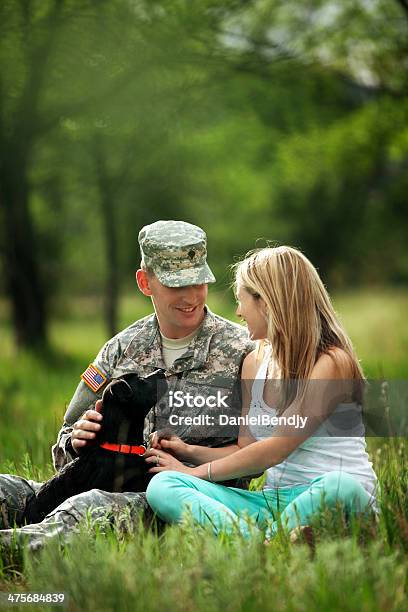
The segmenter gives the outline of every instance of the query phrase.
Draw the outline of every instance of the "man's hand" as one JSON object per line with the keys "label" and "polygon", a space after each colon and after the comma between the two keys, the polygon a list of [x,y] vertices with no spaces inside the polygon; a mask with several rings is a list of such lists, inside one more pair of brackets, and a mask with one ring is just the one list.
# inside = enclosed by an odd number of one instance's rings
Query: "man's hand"
{"label": "man's hand", "polygon": [[101,428],[101,422],[103,418],[102,414],[100,413],[102,405],[102,400],[98,400],[95,405],[95,410],[90,409],[84,412],[80,419],[74,423],[71,438],[71,443],[74,450],[77,454],[80,454],[81,450],[95,440],[97,434]]}

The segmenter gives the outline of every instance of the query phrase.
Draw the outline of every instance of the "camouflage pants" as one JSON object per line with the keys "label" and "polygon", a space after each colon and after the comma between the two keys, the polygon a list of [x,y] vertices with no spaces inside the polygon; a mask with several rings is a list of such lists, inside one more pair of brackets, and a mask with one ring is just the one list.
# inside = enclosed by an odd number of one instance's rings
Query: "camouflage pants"
{"label": "camouflage pants", "polygon": [[23,525],[24,512],[27,502],[42,484],[13,475],[3,474],[0,478],[0,547],[8,547],[13,543],[24,544],[32,551],[39,550],[49,539],[58,539],[62,542],[66,542],[72,534],[78,531],[81,524],[85,520],[101,526],[114,523],[116,519],[126,517],[127,527],[136,527],[139,523],[141,515],[145,518],[151,518],[153,514],[146,501],[145,493],[128,492],[124,493],[111,493],[96,489],[71,497],[61,504],[47,516],[42,522],[29,525]]}

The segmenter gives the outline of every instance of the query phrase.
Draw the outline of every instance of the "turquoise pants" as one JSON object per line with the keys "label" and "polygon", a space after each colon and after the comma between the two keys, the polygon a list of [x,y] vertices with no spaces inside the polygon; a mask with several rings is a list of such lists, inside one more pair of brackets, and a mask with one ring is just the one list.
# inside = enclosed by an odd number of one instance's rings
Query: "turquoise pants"
{"label": "turquoise pants", "polygon": [[322,506],[335,508],[339,502],[347,514],[367,511],[370,503],[370,496],[360,483],[353,477],[345,472],[333,471],[316,478],[309,485],[286,488],[266,489],[257,492],[223,486],[175,471],[165,471],[154,476],[147,489],[147,500],[151,507],[160,518],[169,523],[180,523],[184,513],[189,507],[194,519],[203,526],[212,525],[215,533],[225,532],[230,533],[239,531],[244,537],[249,537],[250,533],[248,518],[263,530],[269,525],[266,534],[268,538],[278,530],[278,514],[283,528],[290,530],[300,525],[309,524],[312,517],[322,509]]}

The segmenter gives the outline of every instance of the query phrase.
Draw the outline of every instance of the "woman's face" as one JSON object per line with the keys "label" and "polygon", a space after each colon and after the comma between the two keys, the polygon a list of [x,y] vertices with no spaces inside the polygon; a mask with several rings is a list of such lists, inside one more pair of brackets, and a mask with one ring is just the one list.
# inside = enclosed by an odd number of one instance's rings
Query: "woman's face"
{"label": "woman's face", "polygon": [[256,298],[252,295],[238,283],[237,290],[237,295],[238,305],[236,311],[237,316],[245,320],[247,325],[250,339],[255,340],[263,339],[267,337],[267,328],[266,305],[262,298]]}

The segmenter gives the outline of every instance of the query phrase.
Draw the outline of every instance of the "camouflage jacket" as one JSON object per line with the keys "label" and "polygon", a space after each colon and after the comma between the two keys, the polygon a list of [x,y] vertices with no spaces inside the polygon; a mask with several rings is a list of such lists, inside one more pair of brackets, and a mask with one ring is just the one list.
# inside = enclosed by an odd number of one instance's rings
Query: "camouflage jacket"
{"label": "camouflage jacket", "polygon": [[[111,339],[103,346],[93,363],[106,376],[108,381],[127,373],[136,373],[144,377],[158,368],[165,369],[169,389],[190,392],[194,398],[198,394],[205,396],[221,394],[221,407],[183,405],[178,407],[170,406],[168,393],[152,408],[145,422],[145,438],[152,431],[169,427],[169,418],[172,414],[172,431],[189,443],[210,446],[221,446],[236,441],[238,431],[236,426],[217,425],[217,413],[236,416],[241,413],[239,376],[243,359],[254,347],[254,343],[249,340],[246,328],[214,314],[206,306],[206,315],[198,334],[191,342],[186,352],[167,370],[163,361],[160,335],[156,315],[152,314],[134,323]],[[75,421],[102,396],[103,387],[96,394],[81,380],[64,416],[64,422],[52,451],[54,467],[59,470],[76,456],[71,445],[71,434]],[[214,423],[211,427],[206,423],[190,424],[184,422],[185,417],[198,417],[207,413]]]}

